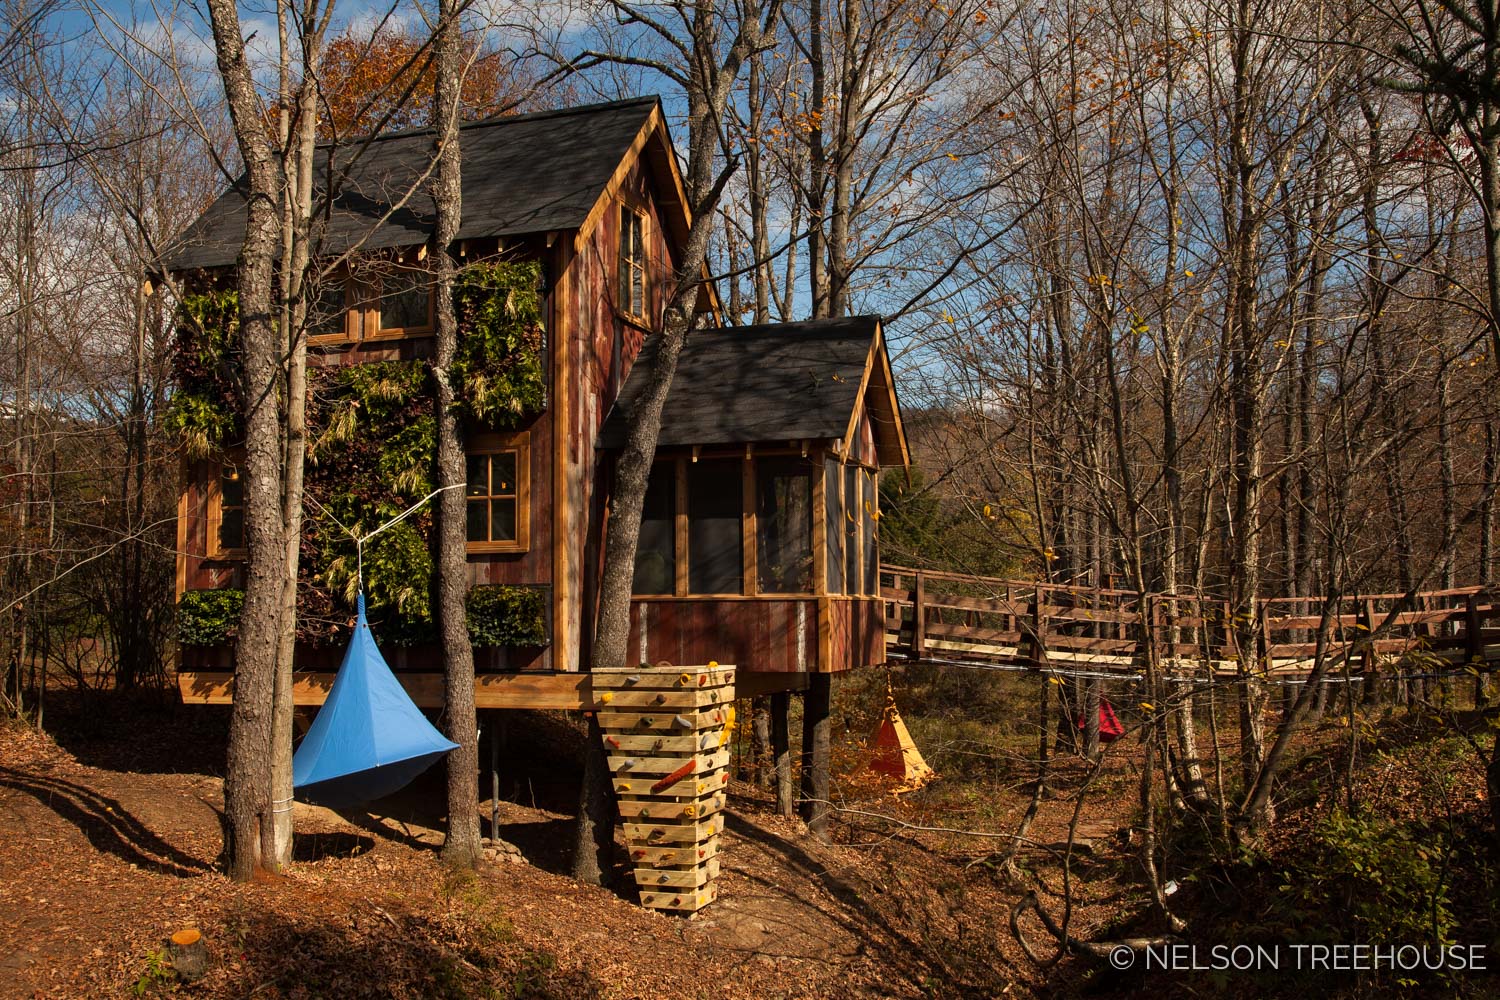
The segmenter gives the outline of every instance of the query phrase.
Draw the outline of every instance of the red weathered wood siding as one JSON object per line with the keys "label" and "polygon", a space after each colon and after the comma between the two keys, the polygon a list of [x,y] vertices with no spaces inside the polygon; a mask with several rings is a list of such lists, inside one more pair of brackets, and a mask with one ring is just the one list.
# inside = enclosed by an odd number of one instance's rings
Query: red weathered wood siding
{"label": "red weathered wood siding", "polygon": [[864,666],[881,664],[886,661],[884,607],[882,600],[865,598],[830,598],[829,620],[831,632],[829,645],[831,668],[835,672]]}
{"label": "red weathered wood siding", "polygon": [[758,672],[814,672],[819,670],[818,611],[816,598],[695,600],[647,599],[632,601],[629,649],[631,658],[654,665],[664,662],[680,665],[701,664],[711,660]]}
{"label": "red weathered wood siding", "polygon": [[592,642],[591,624],[596,617],[609,477],[598,465],[598,433],[649,331],[626,319],[617,306],[620,211],[623,204],[645,213],[648,266],[648,313],[653,325],[658,327],[676,267],[648,170],[639,159],[626,174],[616,196],[610,200],[597,225],[578,244],[568,263],[567,278],[571,324],[562,365],[572,376],[566,409],[568,425],[560,502],[567,509],[567,524],[557,534],[570,543],[568,594],[559,603],[566,651],[555,669],[582,670]]}

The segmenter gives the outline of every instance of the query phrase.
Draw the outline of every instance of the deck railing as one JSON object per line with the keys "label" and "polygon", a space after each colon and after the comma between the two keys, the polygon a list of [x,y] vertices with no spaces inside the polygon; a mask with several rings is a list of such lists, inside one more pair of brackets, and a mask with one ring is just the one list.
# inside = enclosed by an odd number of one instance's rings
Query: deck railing
{"label": "deck railing", "polygon": [[[1036,669],[1063,668],[1137,674],[1153,662],[1170,672],[1236,674],[1245,669],[1268,674],[1306,674],[1320,655],[1334,656],[1363,672],[1396,662],[1408,669],[1443,670],[1478,664],[1489,670],[1500,663],[1500,592],[1473,587],[1402,594],[1371,594],[1341,598],[1325,611],[1323,598],[1269,598],[1256,602],[1253,622],[1234,622],[1228,601],[1200,596],[1040,583],[881,565],[881,595],[885,602],[888,655],[895,659],[1003,664]],[[1239,643],[1253,635],[1255,647],[1242,657]]]}

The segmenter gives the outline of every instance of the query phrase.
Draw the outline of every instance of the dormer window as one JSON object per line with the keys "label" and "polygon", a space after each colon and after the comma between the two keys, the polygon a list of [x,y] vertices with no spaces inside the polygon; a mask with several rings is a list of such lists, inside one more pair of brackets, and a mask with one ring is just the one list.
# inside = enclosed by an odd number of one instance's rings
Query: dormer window
{"label": "dormer window", "polygon": [[424,269],[401,268],[386,274],[381,281],[379,298],[377,306],[379,334],[384,336],[417,334],[429,332],[432,327],[431,275]]}
{"label": "dormer window", "polygon": [[647,314],[647,281],[645,231],[645,215],[623,204],[620,211],[619,254],[618,259],[618,303],[620,312],[629,318],[644,320]]}
{"label": "dormer window", "polygon": [[349,308],[346,282],[342,274],[326,278],[310,297],[306,328],[311,338],[346,339],[358,337],[358,312]]}

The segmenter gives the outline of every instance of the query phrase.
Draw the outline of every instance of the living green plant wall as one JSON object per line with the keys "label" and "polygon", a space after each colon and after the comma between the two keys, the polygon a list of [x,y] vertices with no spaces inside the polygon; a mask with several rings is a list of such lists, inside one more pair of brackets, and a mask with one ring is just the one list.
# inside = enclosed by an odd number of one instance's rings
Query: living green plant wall
{"label": "living green plant wall", "polygon": [[453,299],[460,332],[454,367],[460,387],[458,394],[462,411],[471,422],[495,431],[515,429],[546,407],[545,341],[540,290],[541,271],[539,262],[493,261],[476,264],[462,270],[454,286]]}
{"label": "living green plant wall", "polygon": [[174,392],[163,421],[169,433],[179,434],[190,457],[206,459],[238,439],[240,434],[241,388],[239,361],[239,306],[237,293],[231,290],[206,290],[183,296],[175,315],[172,366]]}
{"label": "living green plant wall", "polygon": [[[313,642],[336,642],[348,626],[358,585],[355,548],[346,528],[362,536],[404,511],[432,491],[435,447],[431,373],[424,360],[313,366],[309,371],[309,440],[298,608],[299,638]],[[456,375],[459,404],[469,430],[511,430],[524,425],[545,409],[547,392],[540,266],[534,262],[491,261],[465,267],[453,292],[460,330]],[[216,291],[185,297],[180,305],[174,371],[178,379],[169,417],[194,457],[209,457],[233,446],[239,436],[238,309],[235,293]],[[411,644],[433,641],[432,512],[427,506],[366,545],[363,570],[367,609],[372,626],[386,642]],[[470,598],[471,631],[479,645],[545,645],[545,603],[536,587],[476,587]],[[178,611],[189,623],[182,640],[199,644],[218,627],[203,619],[204,599],[185,597]]]}
{"label": "living green plant wall", "polygon": [[[538,647],[546,644],[548,637],[546,618],[546,590],[540,587],[500,585],[480,585],[471,589],[466,599],[466,619],[471,641],[478,647],[516,646]],[[209,589],[185,592],[177,607],[177,635],[180,643],[192,646],[214,646],[226,644],[234,639],[243,606],[244,592],[238,588]]]}

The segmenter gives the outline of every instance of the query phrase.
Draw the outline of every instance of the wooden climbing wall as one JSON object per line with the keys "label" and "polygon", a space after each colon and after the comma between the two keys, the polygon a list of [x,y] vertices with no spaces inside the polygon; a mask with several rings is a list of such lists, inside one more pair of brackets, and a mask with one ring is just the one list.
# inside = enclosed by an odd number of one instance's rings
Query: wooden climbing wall
{"label": "wooden climbing wall", "polygon": [[734,668],[711,664],[705,667],[660,667],[592,672],[591,678],[605,750],[642,905],[653,909],[694,912],[716,898],[715,879],[719,870],[718,854],[729,773],[725,733],[734,697]]}

